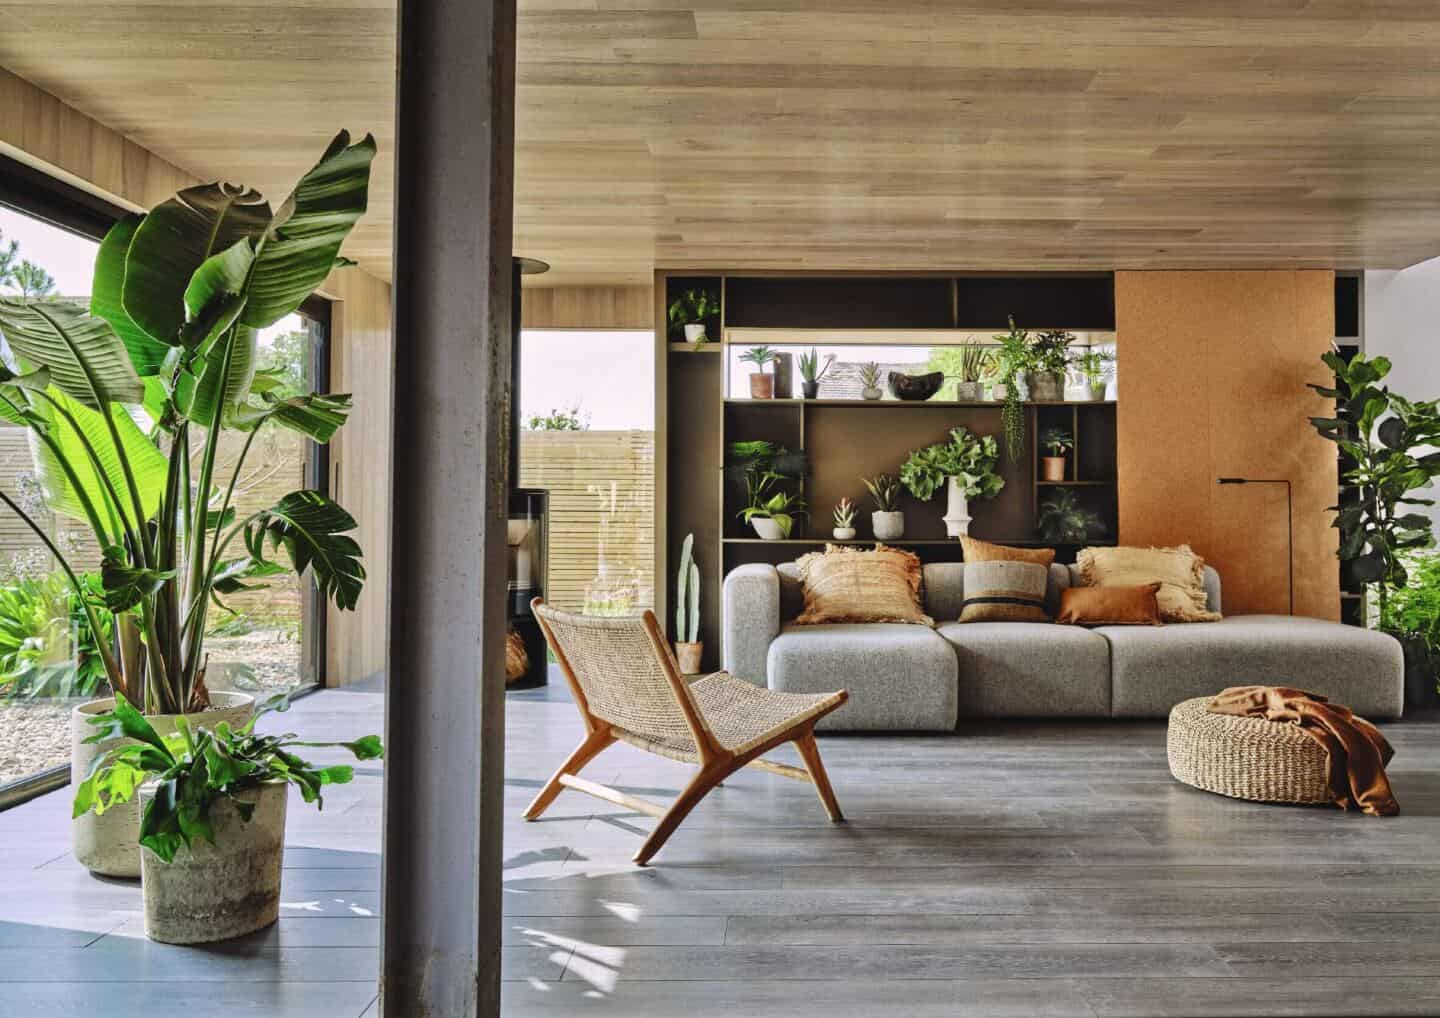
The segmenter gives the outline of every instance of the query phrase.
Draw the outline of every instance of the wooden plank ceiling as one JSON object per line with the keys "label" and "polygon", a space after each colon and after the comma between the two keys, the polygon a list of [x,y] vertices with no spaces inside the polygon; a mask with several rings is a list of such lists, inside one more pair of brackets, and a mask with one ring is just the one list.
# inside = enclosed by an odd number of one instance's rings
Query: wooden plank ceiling
{"label": "wooden plank ceiling", "polygon": [[[681,0],[520,0],[516,250],[552,262],[548,283],[647,283],[654,265],[802,269],[1037,269],[1139,267],[1402,267],[1440,253],[1440,3],[1429,0]],[[110,0],[0,0],[0,64],[189,170],[282,191],[339,126],[375,133],[388,157],[392,139],[394,0],[204,0],[140,4]],[[390,274],[390,158],[382,158],[370,214],[349,251],[381,276]]]}

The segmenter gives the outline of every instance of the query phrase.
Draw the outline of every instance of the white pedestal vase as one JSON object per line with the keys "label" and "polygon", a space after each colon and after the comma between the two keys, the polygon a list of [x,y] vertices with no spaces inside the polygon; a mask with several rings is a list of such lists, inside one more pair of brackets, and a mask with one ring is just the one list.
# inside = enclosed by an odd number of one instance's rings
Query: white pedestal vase
{"label": "white pedestal vase", "polygon": [[972,518],[968,511],[968,503],[956,477],[947,478],[947,511],[943,519],[948,537],[957,537],[967,534]]}
{"label": "white pedestal vase", "polygon": [[[144,932],[152,940],[175,944],[207,943],[242,936],[273,924],[278,918],[288,787],[284,782],[269,782],[239,794],[241,798],[256,805],[249,821],[243,821],[230,797],[213,802],[209,815],[215,837],[214,844],[198,836],[188,848],[182,846],[169,864],[147,849],[143,851]],[[148,802],[154,793],[153,787],[141,790],[141,802]]]}
{"label": "white pedestal vase", "polygon": [[[138,797],[98,815],[91,811],[72,821],[72,851],[77,860],[93,873],[110,877],[139,878],[141,874],[141,852],[138,844],[140,812]],[[113,709],[114,699],[107,698],[79,705],[71,712],[71,774],[72,788],[87,778],[96,758],[133,740],[118,739],[96,744],[83,742],[97,730],[86,719]],[[236,728],[248,722],[254,708],[254,698],[247,694],[231,692],[211,692],[212,710],[186,715],[188,723],[212,727],[222,721]],[[174,732],[176,715],[154,715],[146,718],[161,737]]]}

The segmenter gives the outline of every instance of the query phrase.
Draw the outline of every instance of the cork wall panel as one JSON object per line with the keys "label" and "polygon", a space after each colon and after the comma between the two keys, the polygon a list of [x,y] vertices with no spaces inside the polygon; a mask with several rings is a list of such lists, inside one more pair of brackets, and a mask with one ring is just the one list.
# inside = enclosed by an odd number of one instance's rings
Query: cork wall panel
{"label": "cork wall panel", "polygon": [[1227,614],[1288,611],[1286,499],[1283,485],[1219,486],[1218,476],[1291,480],[1293,487],[1295,609],[1297,614],[1338,618],[1336,534],[1324,509],[1336,500],[1336,464],[1333,446],[1317,437],[1306,418],[1326,411],[1325,401],[1304,386],[1324,376],[1319,359],[1334,335],[1333,272],[1313,270],[1287,271],[1130,271],[1116,274],[1117,343],[1120,355],[1117,451],[1122,543],[1138,545],[1190,544],[1222,573]]}

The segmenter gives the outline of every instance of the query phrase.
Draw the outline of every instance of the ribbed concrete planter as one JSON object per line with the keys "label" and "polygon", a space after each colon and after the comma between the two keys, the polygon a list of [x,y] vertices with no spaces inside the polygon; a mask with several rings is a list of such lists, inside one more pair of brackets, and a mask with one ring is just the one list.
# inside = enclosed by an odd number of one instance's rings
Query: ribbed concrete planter
{"label": "ribbed concrete planter", "polygon": [[[181,847],[171,863],[165,863],[150,850],[143,850],[142,879],[146,936],[155,941],[174,944],[194,944],[225,940],[251,933],[274,923],[278,919],[288,785],[274,781],[242,793],[239,797],[256,805],[250,821],[243,821],[231,798],[221,798],[212,805],[209,816],[214,831],[215,844],[198,837],[189,848]],[[139,798],[148,803],[155,789],[145,788]]]}
{"label": "ribbed concrete planter", "polygon": [[[90,871],[100,875],[133,879],[141,877],[141,856],[138,840],[140,809],[137,800],[132,798],[130,802],[108,809],[102,817],[90,812],[72,822],[72,850],[76,859]],[[95,759],[130,740],[113,740],[98,744],[87,744],[83,741],[96,731],[86,719],[113,709],[114,699],[106,698],[77,706],[71,714],[72,788],[87,778]],[[235,728],[248,722],[254,708],[254,698],[246,693],[215,692],[210,695],[215,709],[185,716],[190,723],[212,727],[223,720]],[[176,715],[155,715],[147,719],[161,736],[174,732]]]}

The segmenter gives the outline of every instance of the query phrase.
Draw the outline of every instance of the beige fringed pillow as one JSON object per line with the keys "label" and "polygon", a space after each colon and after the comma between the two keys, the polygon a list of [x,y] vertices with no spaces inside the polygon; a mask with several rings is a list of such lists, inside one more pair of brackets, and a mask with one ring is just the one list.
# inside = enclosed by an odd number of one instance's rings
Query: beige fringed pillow
{"label": "beige fringed pillow", "polygon": [[873,552],[846,546],[828,545],[825,552],[811,553],[799,559],[797,565],[803,586],[804,610],[795,620],[796,624],[890,622],[915,623],[933,626],[933,620],[923,612],[920,595],[923,575],[919,557],[911,553],[877,544]]}
{"label": "beige fringed pillow", "polygon": [[1156,597],[1163,622],[1195,622],[1218,621],[1222,615],[1208,610],[1203,578],[1204,560],[1185,545],[1171,548],[1150,548],[1124,547],[1083,549],[1076,558],[1083,586],[1100,587],[1135,587],[1157,582],[1161,585]]}

